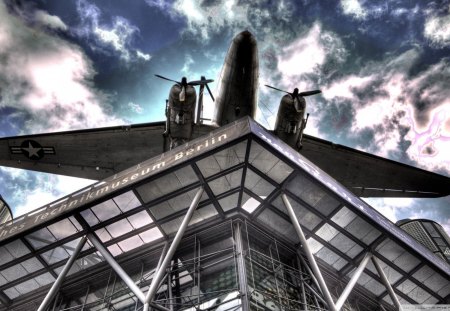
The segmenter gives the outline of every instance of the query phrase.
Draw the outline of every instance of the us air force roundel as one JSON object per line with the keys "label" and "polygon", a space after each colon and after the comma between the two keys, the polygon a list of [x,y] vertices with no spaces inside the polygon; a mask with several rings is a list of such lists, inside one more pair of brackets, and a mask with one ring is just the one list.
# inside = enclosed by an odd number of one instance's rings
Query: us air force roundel
{"label": "us air force roundel", "polygon": [[33,140],[26,140],[22,142],[20,146],[12,146],[11,145],[10,150],[12,154],[22,154],[24,155],[31,160],[39,160],[45,156],[43,155],[50,154],[55,154],[55,150],[54,147],[43,147],[37,142]]}

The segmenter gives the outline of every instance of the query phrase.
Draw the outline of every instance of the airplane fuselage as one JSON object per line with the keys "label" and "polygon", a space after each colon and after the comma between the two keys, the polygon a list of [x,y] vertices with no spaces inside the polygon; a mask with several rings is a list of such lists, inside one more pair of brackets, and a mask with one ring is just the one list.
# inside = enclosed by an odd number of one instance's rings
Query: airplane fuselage
{"label": "airplane fuselage", "polygon": [[257,102],[257,97],[259,70],[259,65],[257,43],[253,35],[249,31],[245,31],[238,34],[233,40],[226,56],[225,61],[220,76],[218,87],[218,95],[215,103],[216,105],[212,121],[216,125],[221,126],[227,124],[245,116],[255,117]]}

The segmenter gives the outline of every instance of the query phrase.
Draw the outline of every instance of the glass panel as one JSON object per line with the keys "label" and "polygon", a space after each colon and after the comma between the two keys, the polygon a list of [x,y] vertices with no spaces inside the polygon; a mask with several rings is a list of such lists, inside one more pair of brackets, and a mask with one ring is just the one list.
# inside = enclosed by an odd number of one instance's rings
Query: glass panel
{"label": "glass panel", "polygon": [[[190,205],[199,189],[198,188],[182,194],[176,197],[163,202],[150,208],[150,211],[157,221],[163,218],[173,214],[173,213],[187,209]],[[200,201],[206,200],[208,197],[205,191]]]}
{"label": "glass panel", "polygon": [[111,235],[106,228],[103,227],[95,231],[95,232],[99,238],[102,242],[106,242],[112,239],[112,237]]}
{"label": "glass panel", "polygon": [[1,271],[1,274],[9,281],[13,281],[17,279],[27,275],[28,273],[20,264],[16,264],[18,265],[13,266]]}
{"label": "glass panel", "polygon": [[163,236],[160,230],[156,227],[151,229],[150,229],[139,234],[139,235],[144,242],[147,243],[151,242],[160,238],[163,237]]}
{"label": "glass panel", "polygon": [[132,226],[130,224],[127,219],[122,219],[110,225],[106,226],[106,228],[113,238],[118,237],[133,230]]}
{"label": "glass panel", "polygon": [[80,212],[80,213],[82,216],[91,227],[99,223],[99,221],[97,217],[91,210],[92,209],[89,209],[85,210]]}
{"label": "glass panel", "polygon": [[250,196],[246,195],[249,198],[244,200],[244,196],[243,199],[242,209],[248,212],[249,213],[251,213],[262,203]]}
{"label": "glass panel", "polygon": [[344,206],[330,219],[338,225],[343,228],[347,227],[356,217],[356,214],[354,213],[345,206]]}
{"label": "glass panel", "polygon": [[0,247],[0,265],[2,265],[14,259],[14,258],[10,253],[5,247]]}
{"label": "glass panel", "polygon": [[288,183],[287,189],[297,196],[299,198],[304,201],[308,204],[315,208],[325,216],[329,215],[338,205],[338,202],[329,196],[326,192],[319,188],[319,186],[314,183],[302,174],[298,174],[293,180]]}
{"label": "glass panel", "polygon": [[43,268],[44,266],[39,262],[37,258],[34,257],[22,262],[21,264],[29,274]]}
{"label": "glass panel", "polygon": [[40,275],[34,278],[39,285],[42,286],[49,284],[55,281],[55,279],[50,273],[46,272],[46,273]]}
{"label": "glass panel", "polygon": [[218,201],[220,205],[225,212],[237,207],[238,202],[239,194],[237,191],[235,194],[233,194],[221,199]]}
{"label": "glass panel", "polygon": [[114,244],[112,245],[108,247],[107,247],[111,254],[115,257],[123,253],[122,249],[116,244]]}
{"label": "glass panel", "polygon": [[233,172],[229,174],[219,178],[217,178],[213,180],[208,183],[211,189],[215,195],[218,195],[229,190],[240,186],[242,179],[242,174],[243,170],[239,168],[239,170]]}
{"label": "glass panel", "polygon": [[[311,231],[316,228],[317,225],[321,222],[321,218],[315,214],[311,212],[299,203],[292,198],[288,198],[290,203],[299,222],[302,227],[306,228]],[[279,195],[272,203],[277,209],[281,211],[285,214],[288,215],[286,208],[282,199]]]}
{"label": "glass panel", "polygon": [[43,228],[26,236],[26,239],[30,242],[34,249],[38,249],[47,245],[51,244],[56,241],[56,239],[50,232],[47,228]]}
{"label": "glass panel", "polygon": [[330,242],[330,244],[334,246],[337,249],[341,251],[351,258],[354,258],[363,251],[363,248],[350,239],[346,236],[341,233],[338,233]]}
{"label": "glass panel", "polygon": [[243,162],[245,158],[246,147],[247,145],[247,140],[242,142],[223,150],[218,152],[212,155],[197,162],[197,164],[203,176],[206,178],[238,164]]}
{"label": "glass panel", "polygon": [[70,256],[69,255],[66,250],[62,247],[58,247],[41,254],[41,256],[48,264],[52,264],[60,261],[65,259]]}
{"label": "glass panel", "polygon": [[118,244],[123,251],[126,252],[136,248],[144,244],[144,243],[138,235],[136,235],[122,241],[118,242]]}
{"label": "glass panel", "polygon": [[144,202],[146,203],[162,196],[169,193],[198,181],[196,174],[190,166],[186,166],[172,173],[163,176],[144,185],[137,188],[138,193]]}
{"label": "glass panel", "polygon": [[136,229],[152,223],[153,222],[151,218],[148,213],[145,210],[133,215],[132,215],[128,217],[129,222],[130,222],[134,229]]}
{"label": "glass panel", "polygon": [[434,292],[438,292],[450,283],[443,277],[437,273],[432,269],[428,266],[424,266],[414,273],[413,276],[415,278],[424,285],[429,288]]}
{"label": "glass panel", "polygon": [[20,294],[14,287],[10,288],[9,288],[5,290],[4,289],[4,293],[8,296],[9,299],[14,299],[21,295]]}
{"label": "glass panel", "polygon": [[407,252],[401,247],[391,240],[387,239],[380,244],[377,248],[377,251],[387,259],[403,270],[407,272],[411,270],[421,262],[419,260]]}
{"label": "glass panel", "polygon": [[[214,205],[209,205],[204,207],[203,207],[196,210],[189,224],[189,226],[190,226],[214,216],[218,214],[216,210],[213,206]],[[162,230],[168,235],[177,231],[181,224],[183,219],[184,219],[184,215],[161,225]]]}
{"label": "glass panel", "polygon": [[347,262],[340,256],[328,248],[324,246],[316,253],[316,256],[321,259],[329,265],[334,267],[335,264],[337,264],[336,269],[338,270],[342,268],[342,266],[346,264]]}
{"label": "glass panel", "polygon": [[249,163],[278,183],[282,183],[282,182],[293,170],[290,166],[285,163],[266,149],[254,141],[252,141],[251,145],[251,149],[249,159]]}
{"label": "glass panel", "polygon": [[100,221],[104,221],[109,219],[120,214],[121,213],[119,209],[113,200],[108,200],[106,201],[101,203],[91,208],[91,209]]}
{"label": "glass panel", "polygon": [[17,285],[15,287],[20,294],[24,294],[36,289],[40,287],[38,283],[33,279],[31,279]]}
{"label": "glass panel", "polygon": [[79,232],[78,231],[69,219],[64,219],[47,227],[49,231],[53,234],[54,237],[58,240],[65,238],[77,232]]}
{"label": "glass panel", "polygon": [[258,217],[257,219],[261,222],[280,234],[285,238],[295,243],[298,243],[298,238],[293,226],[292,227],[291,223],[284,219],[279,216],[272,211],[266,208]]}
{"label": "glass panel", "polygon": [[247,169],[245,179],[245,187],[255,194],[261,197],[266,197],[276,188],[258,175],[250,169]]}
{"label": "glass panel", "polygon": [[122,212],[125,212],[135,208],[141,205],[138,199],[134,193],[132,192],[134,191],[129,191],[127,192],[122,194],[114,198],[113,199],[113,200],[118,206]]}
{"label": "glass panel", "polygon": [[[23,243],[23,242],[18,239],[17,239],[6,245],[5,246],[5,247],[10,254],[15,258],[18,258],[27,254],[31,252],[30,251]],[[0,253],[2,253],[2,252],[0,249]]]}
{"label": "glass panel", "polygon": [[[356,216],[351,222],[344,227],[346,231],[347,231],[357,238],[359,240],[367,245],[369,245],[377,238],[381,235],[381,232],[377,230],[371,225],[361,218]],[[343,207],[344,210],[349,210],[345,207]],[[341,211],[337,212],[340,213]]]}
{"label": "glass panel", "polygon": [[317,239],[312,238],[308,238],[307,241],[309,247],[312,253],[315,254],[321,250],[324,246],[324,245],[316,240]]}
{"label": "glass panel", "polygon": [[[395,270],[395,269],[388,265],[383,261],[378,259],[379,264],[383,270],[391,285],[392,284],[393,284],[399,280],[402,276],[402,274]],[[371,271],[376,275],[378,275],[378,273],[375,267],[372,262],[370,260],[365,268]]]}

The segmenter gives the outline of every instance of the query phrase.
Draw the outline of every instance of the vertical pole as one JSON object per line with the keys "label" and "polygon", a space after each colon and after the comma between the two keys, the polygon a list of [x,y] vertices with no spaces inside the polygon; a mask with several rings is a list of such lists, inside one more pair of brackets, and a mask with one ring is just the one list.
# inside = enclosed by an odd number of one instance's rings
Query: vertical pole
{"label": "vertical pole", "polygon": [[202,186],[197,192],[175,236],[159,269],[155,274],[152,280],[149,290],[147,294],[144,298],[144,307],[152,301],[155,295],[161,281],[164,276],[165,271],[170,263],[179,243],[180,242],[198,204],[204,191]]}
{"label": "vertical pole", "polygon": [[372,255],[370,252],[367,252],[365,256],[360,263],[354,274],[342,293],[337,302],[336,303],[336,308],[338,311],[341,309],[353,288],[357,281],[361,275]]}
{"label": "vertical pole", "polygon": [[401,311],[403,310],[397,297],[397,296],[394,291],[378,261],[378,259],[374,256],[373,255],[372,260],[372,261],[378,273],[388,292],[391,298],[397,309],[397,310]]}
{"label": "vertical pole", "polygon": [[307,310],[307,305],[305,289],[304,283],[303,272],[302,266],[298,255],[295,255],[299,269],[300,275],[300,282],[301,294],[302,306],[302,310]]}
{"label": "vertical pole", "polygon": [[168,268],[167,275],[168,290],[169,304],[169,310],[171,311],[175,310],[173,308],[173,301],[172,285],[171,270],[172,269]]}
{"label": "vertical pole", "polygon": [[200,280],[201,274],[200,276],[201,270],[201,254],[200,245],[200,241],[198,241],[198,256],[197,273],[197,283],[198,291],[197,304],[197,308],[200,308]]}
{"label": "vertical pole", "polygon": [[293,209],[286,195],[283,192],[282,198],[287,210],[290,217],[292,223],[299,237],[301,243],[310,263],[312,269],[316,277],[325,299],[327,301],[328,307],[331,311],[336,311],[336,309],[333,300],[324,280],[319,268],[311,251]]}
{"label": "vertical pole", "polygon": [[239,288],[241,295],[241,301],[242,311],[249,311],[249,301],[248,292],[247,279],[245,263],[243,244],[242,238],[241,225],[240,221],[235,223],[234,230],[234,237],[236,246],[238,271]]}
{"label": "vertical pole", "polygon": [[45,297],[38,309],[38,311],[45,311],[51,301],[59,289],[67,274],[75,261],[86,241],[86,237],[84,235],[78,243],[74,251],[66,263],[64,267],[53,284],[51,288]]}
{"label": "vertical pole", "polygon": [[97,250],[99,251],[106,261],[113,269],[117,274],[124,282],[128,287],[136,296],[143,304],[145,301],[145,296],[139,288],[134,282],[116,261],[109,251],[104,247],[102,243],[98,240],[96,236],[91,233],[88,233],[87,237]]}

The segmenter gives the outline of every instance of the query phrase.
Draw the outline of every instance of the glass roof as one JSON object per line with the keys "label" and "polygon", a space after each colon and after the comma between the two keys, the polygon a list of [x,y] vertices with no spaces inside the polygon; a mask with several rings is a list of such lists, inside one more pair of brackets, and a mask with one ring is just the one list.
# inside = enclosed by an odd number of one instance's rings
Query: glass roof
{"label": "glass roof", "polygon": [[[148,161],[95,185],[89,187],[0,227],[0,292],[12,300],[44,287],[53,282],[76,246],[80,238],[88,232],[94,232],[114,256],[127,256],[143,248],[156,245],[172,239],[197,191],[202,185],[205,190],[188,228],[191,232],[201,227],[219,223],[230,217],[244,217],[290,244],[300,243],[281,199],[282,192],[287,195],[313,252],[321,265],[334,272],[337,276],[350,278],[367,250],[372,250],[400,298],[404,303],[434,303],[442,301],[450,294],[450,266],[397,229],[394,225],[283,143],[261,128],[254,121],[246,118]],[[390,298],[373,265],[369,263],[358,283],[377,297],[391,303]],[[73,274],[84,269],[100,267],[104,259],[88,241],[69,274]]]}

